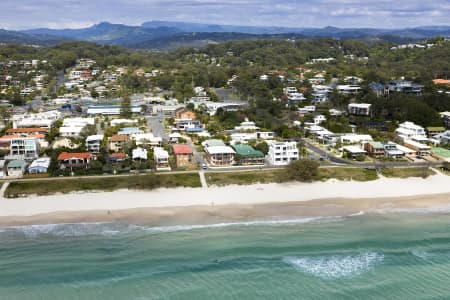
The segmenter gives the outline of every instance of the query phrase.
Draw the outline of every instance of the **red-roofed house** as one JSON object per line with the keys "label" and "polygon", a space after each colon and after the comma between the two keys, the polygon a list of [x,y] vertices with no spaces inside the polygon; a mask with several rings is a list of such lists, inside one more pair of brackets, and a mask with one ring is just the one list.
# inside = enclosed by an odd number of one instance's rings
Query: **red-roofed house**
{"label": "red-roofed house", "polygon": [[141,68],[139,68],[135,70],[134,73],[135,75],[140,76],[144,75],[145,74],[145,70]]}
{"label": "red-roofed house", "polygon": [[176,163],[178,167],[181,167],[192,166],[194,161],[193,158],[193,152],[190,146],[185,144],[176,144],[178,145],[173,145],[173,151],[176,159]]}
{"label": "red-roofed house", "polygon": [[31,135],[43,135],[45,136],[47,134],[48,130],[47,128],[11,128],[6,131],[6,135],[17,135],[23,137],[27,137]]}
{"label": "red-roofed house", "polygon": [[61,166],[62,165],[69,168],[74,167],[86,167],[90,164],[89,163],[92,158],[92,154],[88,152],[76,153],[72,153],[62,152],[58,157],[57,159]]}

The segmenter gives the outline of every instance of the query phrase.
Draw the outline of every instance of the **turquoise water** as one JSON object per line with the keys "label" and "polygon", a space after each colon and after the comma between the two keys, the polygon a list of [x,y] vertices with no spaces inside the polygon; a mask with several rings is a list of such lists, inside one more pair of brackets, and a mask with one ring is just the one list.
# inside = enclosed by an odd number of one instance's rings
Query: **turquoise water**
{"label": "turquoise water", "polygon": [[450,213],[389,213],[346,217],[303,219],[279,222],[271,221],[193,226],[158,227],[113,223],[47,225],[0,228],[0,299],[261,299],[450,299]]}

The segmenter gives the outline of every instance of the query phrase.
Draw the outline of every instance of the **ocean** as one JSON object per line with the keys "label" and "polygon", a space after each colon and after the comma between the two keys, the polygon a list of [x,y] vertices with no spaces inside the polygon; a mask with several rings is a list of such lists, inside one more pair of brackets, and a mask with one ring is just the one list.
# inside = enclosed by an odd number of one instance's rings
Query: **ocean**
{"label": "ocean", "polygon": [[398,211],[363,214],[341,217],[308,218],[284,220],[277,219],[207,225],[160,226],[117,223],[94,223],[0,227],[0,299],[136,299],[389,299],[450,299],[450,212],[418,210]]}

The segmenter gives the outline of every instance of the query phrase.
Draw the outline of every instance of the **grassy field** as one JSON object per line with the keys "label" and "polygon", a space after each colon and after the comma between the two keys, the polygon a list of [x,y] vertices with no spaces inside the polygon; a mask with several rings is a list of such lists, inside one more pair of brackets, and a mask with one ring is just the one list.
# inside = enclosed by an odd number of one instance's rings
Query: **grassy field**
{"label": "grassy field", "polygon": [[380,171],[383,176],[393,178],[391,177],[402,178],[417,177],[426,178],[432,175],[436,175],[434,171],[428,168],[385,168]]}
{"label": "grassy field", "polygon": [[283,182],[282,176],[285,171],[278,169],[276,170],[266,170],[256,171],[236,172],[205,173],[205,177],[208,185],[223,186],[236,184],[237,185],[243,185],[261,183],[272,183]]}
{"label": "grassy field", "polygon": [[58,193],[64,193],[82,191],[112,191],[120,189],[126,189],[149,190],[164,187],[201,187],[199,176],[196,172],[191,174],[172,174],[128,176],[97,178],[67,179],[59,179],[43,181],[30,181],[12,182],[5,192],[5,197],[10,198],[15,198],[20,196],[33,195],[48,195]]}
{"label": "grassy field", "polygon": [[345,180],[362,181],[370,181],[378,179],[378,176],[376,170],[359,168],[354,168],[337,167],[333,168],[319,168],[319,176],[321,180],[327,180],[332,178],[345,181]]}

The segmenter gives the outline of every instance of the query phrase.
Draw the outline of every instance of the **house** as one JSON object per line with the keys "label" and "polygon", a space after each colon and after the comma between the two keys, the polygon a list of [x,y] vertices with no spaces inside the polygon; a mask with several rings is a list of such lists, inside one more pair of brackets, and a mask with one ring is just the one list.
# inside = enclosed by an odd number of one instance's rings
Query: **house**
{"label": "house", "polygon": [[341,143],[344,144],[349,144],[366,143],[372,141],[373,141],[373,139],[371,135],[361,134],[346,134],[341,136],[340,137]]}
{"label": "house", "polygon": [[447,130],[446,129],[445,127],[427,127],[426,130],[428,137],[430,137],[430,138],[436,135],[438,135],[443,133]]}
{"label": "house", "polygon": [[32,138],[12,138],[10,145],[10,158],[16,159],[21,158],[21,159],[30,160],[34,159],[38,157],[40,153],[40,145],[38,139]]}
{"label": "house", "polygon": [[115,152],[122,152],[126,149],[130,142],[130,136],[126,135],[112,135],[114,136],[110,137],[108,143],[109,147],[108,147],[110,151]]}
{"label": "house", "polygon": [[13,128],[28,127],[41,127],[50,128],[55,121],[59,120],[62,116],[61,112],[56,110],[52,110],[47,112],[35,113],[17,114],[12,116]]}
{"label": "house", "polygon": [[76,153],[71,153],[63,152],[56,158],[59,163],[61,167],[72,168],[76,168],[87,167],[89,164],[92,158],[92,154],[88,152]]}
{"label": "house", "polygon": [[30,165],[28,169],[28,171],[30,174],[34,174],[47,173],[47,171],[50,165],[51,159],[48,157],[42,157],[33,161]]}
{"label": "house", "polygon": [[178,143],[180,138],[182,138],[181,134],[177,132],[174,132],[169,135],[169,142],[172,143]]}
{"label": "house", "polygon": [[63,137],[79,137],[83,129],[88,125],[95,125],[95,119],[93,118],[65,118],[62,125],[60,128],[60,136]]}
{"label": "house", "polygon": [[27,163],[22,159],[17,159],[9,162],[7,166],[7,172],[9,177],[21,177],[25,174]]}
{"label": "house", "polygon": [[48,131],[48,128],[43,128],[39,127],[33,128],[13,128],[7,129],[6,133],[4,134],[9,135],[14,135],[23,137],[27,137],[39,135],[46,135]]}
{"label": "house", "polygon": [[235,160],[235,152],[231,147],[223,145],[224,146],[208,146],[204,148],[206,154],[206,158],[209,163],[214,166],[230,166],[234,164]]}
{"label": "house", "polygon": [[441,112],[440,115],[444,123],[447,128],[450,128],[450,112],[446,111],[448,112]]}
{"label": "house", "polygon": [[256,150],[252,147],[246,144],[236,144],[231,147],[235,150],[236,154],[236,160],[237,164],[242,165],[264,165],[265,161],[265,159],[264,154],[260,151]]}
{"label": "house", "polygon": [[104,136],[102,135],[91,135],[86,138],[86,150],[92,153],[100,153],[101,148]]}
{"label": "house", "polygon": [[411,140],[404,140],[404,145],[409,148],[416,151],[416,155],[420,157],[424,156],[428,156],[431,155],[431,147],[427,145]]}
{"label": "house", "polygon": [[363,103],[350,103],[348,106],[348,111],[350,115],[357,116],[370,116],[371,112],[370,110],[371,106],[371,104]]}
{"label": "house", "polygon": [[360,92],[361,92],[361,87],[358,85],[337,85],[336,88],[337,92],[344,95],[349,95],[356,94]]}
{"label": "house", "polygon": [[361,156],[365,156],[367,153],[367,152],[358,146],[346,146],[344,147],[343,148],[343,156],[345,156],[352,159],[355,159]]}
{"label": "house", "polygon": [[411,122],[406,122],[399,124],[399,126],[395,131],[400,138],[405,139],[411,139],[415,137],[417,137],[421,139],[426,139],[426,132],[424,128]]}
{"label": "house", "polygon": [[147,160],[148,158],[148,153],[146,149],[138,147],[132,150],[132,160],[138,160],[142,161],[143,160]]}
{"label": "house", "polygon": [[196,117],[195,113],[190,110],[182,107],[175,110],[175,118],[178,119],[186,119],[195,120],[196,118]]}
{"label": "house", "polygon": [[450,144],[450,130],[448,130],[440,134],[433,136],[433,140],[434,139],[439,141],[439,144],[446,145]]}
{"label": "house", "polygon": [[368,154],[368,155],[372,157],[379,158],[385,156],[385,148],[383,144],[379,142],[373,142],[373,141],[364,144],[364,149]]}
{"label": "house", "polygon": [[250,121],[247,119],[243,122],[241,122],[239,126],[235,126],[234,130],[237,131],[241,132],[244,131],[258,131],[259,129],[260,128],[255,125],[255,122]]}
{"label": "house", "polygon": [[160,147],[155,147],[154,150],[154,158],[156,170],[170,170],[169,159],[169,152]]}
{"label": "house", "polygon": [[[87,112],[88,115],[120,115],[121,111],[121,106],[119,105],[93,105],[88,107]],[[131,108],[131,112],[135,114],[138,114],[142,112],[142,107],[138,105],[132,105]]]}
{"label": "house", "polygon": [[266,157],[266,161],[271,165],[278,166],[287,165],[291,162],[299,159],[299,151],[296,142],[283,142],[269,141],[268,144],[269,148],[268,153]]}
{"label": "house", "polygon": [[394,92],[412,93],[416,94],[420,94],[423,92],[424,86],[411,82],[413,81],[399,80],[395,80],[390,82],[389,81],[388,87],[389,91]]}
{"label": "house", "polygon": [[127,155],[126,154],[122,152],[117,152],[119,153],[113,153],[109,155],[108,156],[108,161],[113,163],[120,162],[124,162],[127,157]]}
{"label": "house", "polygon": [[124,127],[116,134],[121,135],[128,135],[130,136],[134,134],[144,134],[144,131],[137,127]]}
{"label": "house", "polygon": [[173,148],[173,152],[175,156],[176,162],[177,167],[181,167],[192,166],[194,163],[193,156],[193,152],[190,146],[186,144],[177,144],[172,146]]}
{"label": "house", "polygon": [[381,97],[386,95],[389,94],[389,89],[384,85],[379,83],[373,82],[372,82],[367,86],[378,96],[376,97]]}
{"label": "house", "polygon": [[131,139],[136,142],[137,147],[138,146],[148,146],[153,147],[162,145],[162,138],[160,137],[156,137],[151,133],[136,133],[131,135]]}
{"label": "house", "polygon": [[397,144],[389,142],[389,143],[384,144],[385,156],[389,158],[396,159],[401,158],[405,156],[405,152],[400,150],[397,146],[398,146]]}

